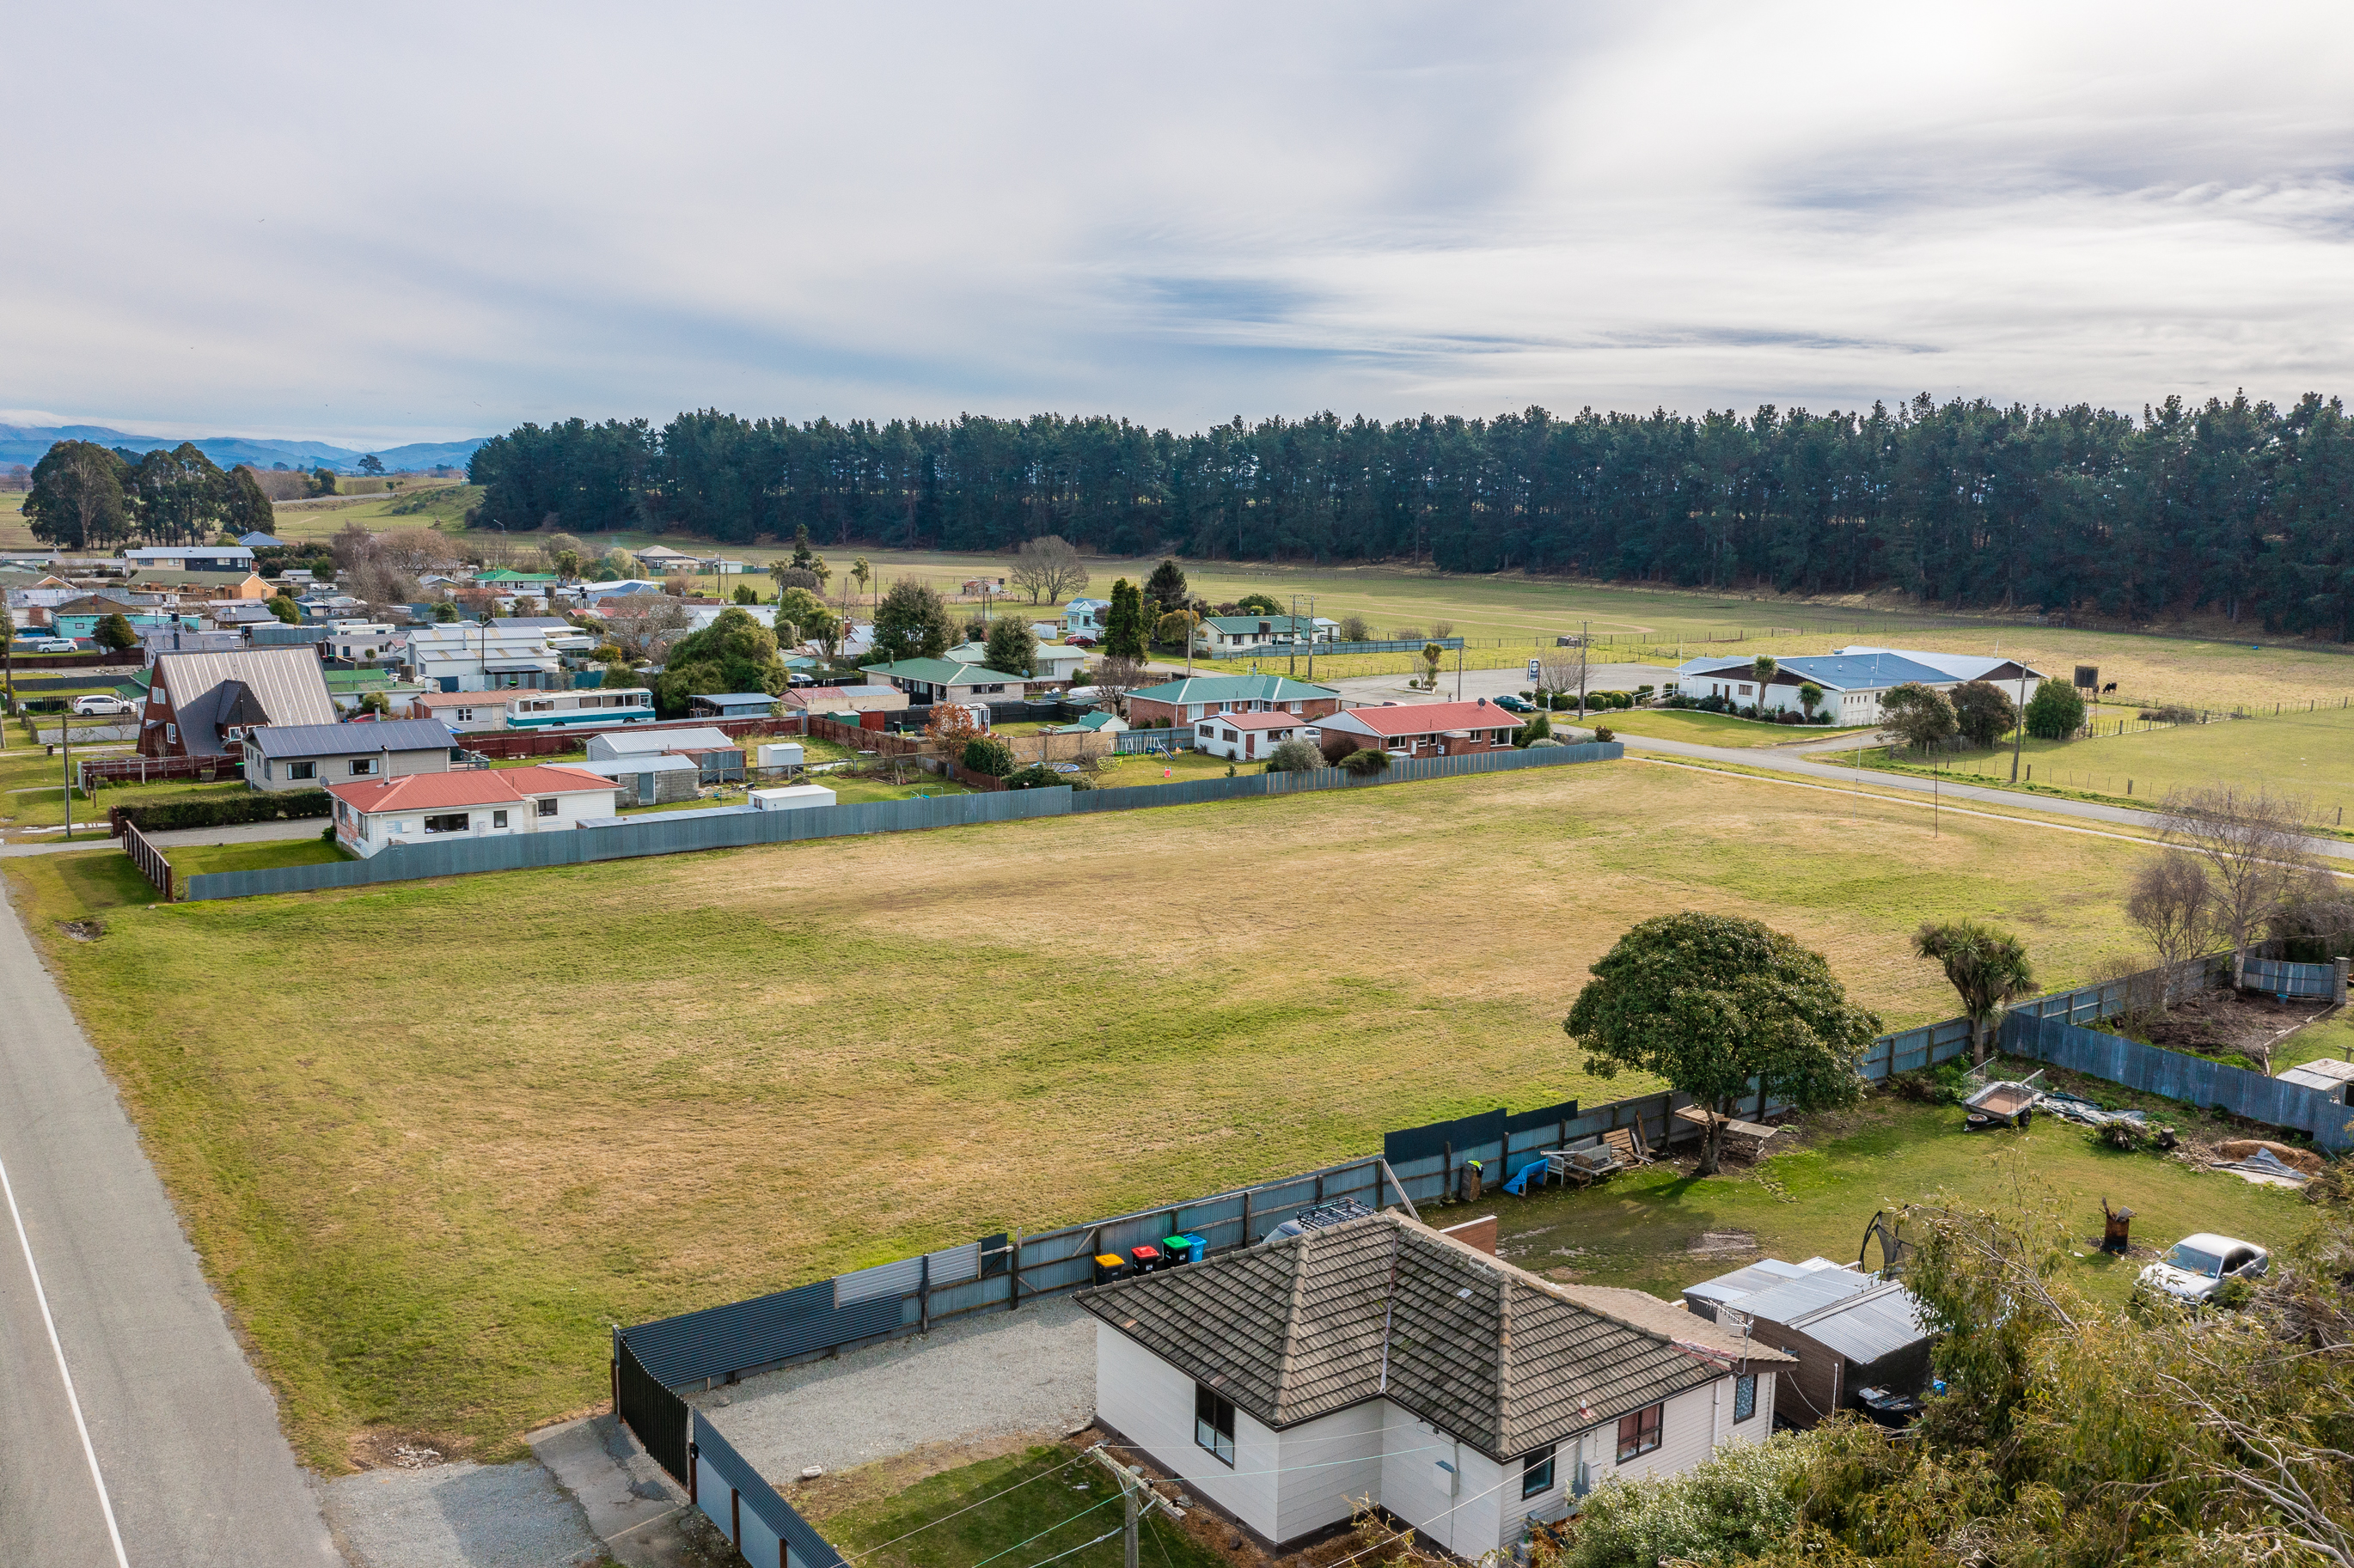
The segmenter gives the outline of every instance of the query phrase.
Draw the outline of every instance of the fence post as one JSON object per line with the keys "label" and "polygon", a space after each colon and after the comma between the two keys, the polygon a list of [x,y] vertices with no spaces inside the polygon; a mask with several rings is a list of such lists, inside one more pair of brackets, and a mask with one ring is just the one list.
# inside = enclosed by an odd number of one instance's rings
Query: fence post
{"label": "fence post", "polygon": [[1018,1308],[1020,1289],[1021,1255],[1021,1234],[1016,1230],[1009,1239],[1010,1255],[1009,1274],[1009,1311]]}
{"label": "fence post", "polygon": [[919,1268],[919,1332],[928,1334],[929,1319],[929,1252],[921,1255]]}

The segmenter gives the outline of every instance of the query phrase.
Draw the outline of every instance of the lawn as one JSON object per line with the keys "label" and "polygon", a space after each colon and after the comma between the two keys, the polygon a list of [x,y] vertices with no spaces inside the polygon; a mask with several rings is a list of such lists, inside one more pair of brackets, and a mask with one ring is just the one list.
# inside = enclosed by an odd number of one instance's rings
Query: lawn
{"label": "lawn", "polygon": [[[66,758],[24,739],[21,726],[16,726],[5,749],[0,749],[0,831],[64,824]],[[181,780],[100,785],[94,800],[76,789],[72,813],[77,825],[103,821],[108,805],[217,797],[248,792],[242,781],[205,784]],[[133,756],[127,745],[72,748],[74,760]]]}
{"label": "lawn", "polygon": [[1202,752],[1188,750],[1167,756],[1134,754],[1107,758],[1102,760],[1097,779],[1098,788],[1125,788],[1227,776],[1230,769],[1237,773],[1258,770],[1264,764],[1234,762]]}
{"label": "lawn", "polygon": [[2299,1030],[2275,1047],[2273,1061],[2274,1072],[2323,1057],[2354,1061],[2354,1009],[2342,1009]]}
{"label": "lawn", "polygon": [[[1938,970],[1904,954],[1921,919],[1978,914],[2018,928],[2049,985],[2081,980],[2102,956],[2130,952],[2115,903],[2136,848],[2013,821],[1948,816],[1942,833],[1903,805],[1624,762],[1251,801],[868,837],[156,909],[118,853],[11,860],[11,893],[112,1073],[216,1285],[281,1395],[288,1431],[306,1461],[336,1471],[366,1429],[429,1434],[446,1451],[511,1457],[520,1432],[602,1396],[607,1327],[736,1299],[1009,1227],[1035,1230],[1308,1168],[1377,1148],[1381,1131],[1494,1107],[1613,1098],[1645,1086],[1584,1074],[1558,1026],[1588,966],[1634,921],[1689,906],[1758,916],[1816,948],[1891,1028],[1950,1015],[1956,1002]],[[97,916],[108,928],[96,942],[60,938],[58,922]]]}
{"label": "lawn", "polygon": [[[1124,1516],[1119,1487],[1100,1464],[1066,1446],[1040,1446],[1014,1455],[981,1461],[928,1477],[893,1495],[820,1510],[811,1516],[832,1542],[864,1568],[963,1568],[995,1558],[1022,1568],[1051,1557],[1074,1568],[1121,1568],[1124,1548],[1119,1534],[1101,1542],[1095,1539],[1120,1528]],[[1142,1563],[1149,1568],[1224,1568],[1225,1558],[1196,1542],[1182,1526],[1155,1510],[1140,1524]]]}
{"label": "lawn", "polygon": [[[2136,1242],[2162,1248],[2184,1234],[2205,1228],[2281,1247],[2306,1228],[2307,1209],[2298,1193],[2254,1185],[2152,1153],[2126,1154],[2103,1148],[2087,1128],[2040,1116],[2025,1130],[1966,1134],[1959,1107],[1922,1106],[1882,1093],[1852,1110],[1810,1119],[1801,1146],[1712,1181],[1696,1181],[1666,1165],[1637,1168],[1585,1192],[1553,1187],[1524,1202],[1500,1196],[1486,1205],[1500,1213],[1502,1256],[1550,1277],[1637,1287],[1673,1298],[1686,1287],[1767,1255],[1795,1263],[1818,1255],[1843,1264],[1856,1261],[1865,1226],[1877,1210],[1948,1191],[1979,1204],[2056,1205],[2080,1244],[2062,1273],[2088,1296],[2121,1306],[2140,1265],[2099,1253],[2103,1200],[2133,1209]],[[2179,1124],[2200,1119],[2196,1110],[2170,1107],[2159,1118]]]}
{"label": "lawn", "polygon": [[337,862],[355,858],[349,853],[314,833],[311,837],[281,841],[233,842],[211,845],[172,845],[165,851],[176,885],[185,897],[186,880],[196,875]]}
{"label": "lawn", "polygon": [[[2142,803],[2162,799],[2170,789],[2226,781],[2258,785],[2304,800],[2317,822],[2342,826],[2354,805],[2354,709],[2330,707],[2312,712],[2146,729],[2128,734],[2059,742],[2027,739],[2021,743],[2021,782]],[[2007,746],[1991,752],[1940,758],[1939,768],[1947,774],[1972,775],[2009,782],[2011,754]],[[1898,753],[1893,766],[1906,771],[1923,771],[1924,764]]]}
{"label": "lawn", "polygon": [[1551,714],[1553,723],[1586,726],[1606,726],[1616,732],[1726,747],[1763,747],[1876,732],[1828,726],[1786,726],[1691,710],[1647,709],[1591,713],[1582,721],[1575,712]]}

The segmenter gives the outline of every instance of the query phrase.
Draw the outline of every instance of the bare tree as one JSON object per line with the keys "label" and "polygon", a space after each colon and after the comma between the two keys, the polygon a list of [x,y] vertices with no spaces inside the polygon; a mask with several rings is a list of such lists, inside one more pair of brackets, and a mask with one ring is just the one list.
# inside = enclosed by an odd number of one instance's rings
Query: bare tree
{"label": "bare tree", "polygon": [[1113,656],[1100,660],[1092,673],[1092,683],[1103,691],[1116,697],[1123,697],[1127,693],[1158,683],[1161,678],[1149,671],[1144,662],[1130,658]]}
{"label": "bare tree", "polygon": [[1569,693],[1578,690],[1582,663],[1579,655],[1583,651],[1557,650],[1539,656],[1540,681],[1543,691],[1557,693]]}
{"label": "bare tree", "polygon": [[2243,985],[2248,949],[2318,864],[2301,829],[2306,814],[2300,802],[2255,788],[2222,783],[2173,790],[2159,810],[2163,841],[2199,858],[2210,876],[2216,929],[2233,945],[2233,985]]}
{"label": "bare tree", "polygon": [[1013,586],[1031,595],[1034,602],[1055,603],[1087,587],[1090,577],[1075,546],[1057,535],[1048,535],[1031,539],[1021,545],[1010,579]]}
{"label": "bare tree", "polygon": [[675,599],[655,596],[633,596],[652,599],[642,610],[631,605],[631,614],[609,614],[605,624],[608,634],[631,658],[632,662],[659,658],[687,629],[690,620],[684,606]]}
{"label": "bare tree", "polygon": [[2133,874],[2126,905],[2126,917],[2141,929],[2157,956],[2162,973],[2156,1011],[2166,1012],[2174,980],[2186,964],[2202,956],[2217,937],[2217,913],[2213,889],[2204,864],[2193,853],[2172,848],[2155,859],[2145,861]]}
{"label": "bare tree", "polygon": [[345,577],[345,590],[367,605],[373,614],[395,606],[419,602],[423,593],[415,577],[387,558],[372,555],[364,558]]}

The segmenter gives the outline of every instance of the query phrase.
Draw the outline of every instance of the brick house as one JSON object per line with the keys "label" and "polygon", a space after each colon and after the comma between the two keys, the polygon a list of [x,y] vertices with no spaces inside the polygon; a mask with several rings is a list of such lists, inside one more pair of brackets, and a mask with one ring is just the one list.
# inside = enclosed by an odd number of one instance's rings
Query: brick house
{"label": "brick house", "polygon": [[1359,739],[1363,748],[1380,749],[1408,757],[1433,757],[1509,749],[1521,722],[1514,715],[1481,698],[1470,701],[1382,705],[1344,709],[1320,721],[1319,736],[1338,734]]}
{"label": "brick house", "polygon": [[1132,728],[1189,726],[1214,713],[1281,711],[1312,720],[1337,712],[1341,705],[1337,691],[1277,674],[1188,677],[1129,692],[1127,698],[1128,716]]}

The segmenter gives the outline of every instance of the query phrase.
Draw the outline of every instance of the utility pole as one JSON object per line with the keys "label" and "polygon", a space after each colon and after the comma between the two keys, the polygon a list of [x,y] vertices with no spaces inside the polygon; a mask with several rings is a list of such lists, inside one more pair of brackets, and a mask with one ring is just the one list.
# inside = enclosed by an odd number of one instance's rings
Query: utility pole
{"label": "utility pole", "polygon": [[[1312,683],[1315,678],[1314,667],[1315,651],[1315,643],[1311,629],[1311,633],[1309,644],[1307,680]],[[1309,616],[1312,624],[1315,613],[1315,597],[1310,594]]]}
{"label": "utility pole", "polygon": [[2014,749],[2010,782],[2015,786],[2019,781],[2020,757],[2020,748],[2023,738],[2025,698],[2024,694],[2024,671],[2023,667],[2019,682],[2019,708],[2014,727]]}
{"label": "utility pole", "polygon": [[1458,686],[1456,699],[1459,704],[1463,699],[1464,649],[1458,641]]}
{"label": "utility pole", "polygon": [[1588,653],[1588,648],[1590,621],[1582,621],[1579,641],[1579,718],[1581,725],[1585,715]]}
{"label": "utility pole", "polygon": [[61,751],[64,758],[64,791],[65,839],[69,842],[72,837],[72,802],[73,782],[70,757],[70,703],[67,711],[60,718]]}
{"label": "utility pole", "polygon": [[1140,1524],[1144,1516],[1156,1507],[1180,1520],[1184,1513],[1150,1489],[1140,1467],[1121,1465],[1109,1452],[1099,1446],[1089,1452],[1108,1470],[1122,1489],[1125,1520],[1125,1568],[1140,1568]]}
{"label": "utility pole", "polygon": [[1299,625],[1299,595],[1295,592],[1291,597],[1290,629],[1291,633],[1289,652],[1287,668],[1287,675],[1297,675],[1298,629]]}

